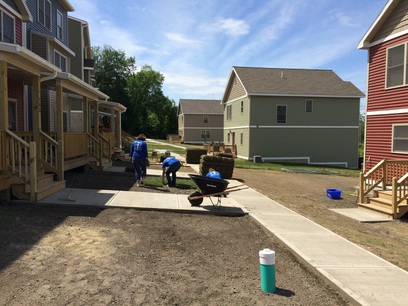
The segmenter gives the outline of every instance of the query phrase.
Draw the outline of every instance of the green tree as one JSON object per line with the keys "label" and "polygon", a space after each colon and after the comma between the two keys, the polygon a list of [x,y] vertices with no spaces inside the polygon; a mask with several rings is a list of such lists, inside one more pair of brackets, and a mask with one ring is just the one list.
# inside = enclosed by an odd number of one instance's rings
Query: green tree
{"label": "green tree", "polygon": [[130,104],[129,108],[132,118],[130,129],[130,133],[135,134],[144,133],[149,137],[160,138],[164,138],[166,134],[174,132],[174,123],[177,127],[177,119],[175,103],[165,96],[162,91],[162,86],[164,81],[164,77],[161,73],[154,70],[148,65],[144,65],[140,71],[129,77],[127,86]]}
{"label": "green tree", "polygon": [[[127,57],[125,53],[126,52],[114,50],[111,46],[104,46],[103,48],[99,47],[93,47],[92,50],[93,57],[95,61],[95,78],[99,89],[106,94],[109,95],[111,101],[122,103],[125,107],[129,107],[128,103],[129,99],[126,88],[128,79],[136,72],[136,59],[133,57]],[[131,120],[126,111],[122,118],[122,127],[128,131]]]}

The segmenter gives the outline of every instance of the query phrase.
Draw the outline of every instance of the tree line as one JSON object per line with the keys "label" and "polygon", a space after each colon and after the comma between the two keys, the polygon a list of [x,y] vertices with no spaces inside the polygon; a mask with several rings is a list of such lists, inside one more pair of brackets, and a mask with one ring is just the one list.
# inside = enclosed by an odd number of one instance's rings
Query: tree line
{"label": "tree line", "polygon": [[135,57],[127,57],[125,52],[113,49],[110,45],[102,47],[92,47],[92,52],[95,63],[95,77],[99,90],[110,96],[110,101],[117,102],[123,105],[127,108],[126,112],[122,114],[122,129],[132,135],[144,134],[150,138],[165,139],[167,134],[177,134],[177,108],[174,100],[172,100],[164,95],[162,89],[164,77],[160,72],[153,70],[151,66],[145,65],[138,72]]}

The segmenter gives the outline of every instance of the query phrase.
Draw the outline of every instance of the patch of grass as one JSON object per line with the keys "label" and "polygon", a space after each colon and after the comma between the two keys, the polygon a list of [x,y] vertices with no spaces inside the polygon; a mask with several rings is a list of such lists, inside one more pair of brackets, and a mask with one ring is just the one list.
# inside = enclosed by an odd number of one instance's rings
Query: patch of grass
{"label": "patch of grass", "polygon": [[[196,189],[197,187],[193,181],[189,179],[179,178],[177,178],[177,188],[184,189]],[[146,186],[156,187],[160,187],[164,186],[162,184],[161,177],[151,177],[147,176],[144,182]]]}
{"label": "patch of grass", "polygon": [[[285,171],[281,168],[292,169],[304,169],[321,173],[327,172],[327,174],[344,176],[351,177],[359,177],[360,170],[333,167],[321,166],[313,166],[305,164],[274,163],[270,162],[256,163],[250,161],[237,158],[236,157],[234,166],[235,168],[252,169],[266,170],[281,171]],[[157,140],[161,143],[150,142],[148,138],[147,142],[148,146],[149,156],[153,150],[168,150],[176,154],[185,155],[187,148],[202,148],[202,145],[180,144],[173,144],[166,140]],[[125,152],[129,152],[129,148],[125,148]],[[159,179],[159,183],[161,187],[161,182]],[[336,174],[332,173],[336,171]]]}
{"label": "patch of grass", "polygon": [[350,177],[357,177],[361,171],[358,170],[342,168],[329,167],[325,166],[313,166],[305,164],[298,164],[276,163],[265,162],[261,163],[256,163],[249,161],[236,158],[234,166],[236,168],[251,169],[270,170],[279,171],[283,171],[282,168],[291,169],[301,169],[314,170],[320,173],[326,172],[332,174],[333,171],[338,173],[337,175],[345,176]]}

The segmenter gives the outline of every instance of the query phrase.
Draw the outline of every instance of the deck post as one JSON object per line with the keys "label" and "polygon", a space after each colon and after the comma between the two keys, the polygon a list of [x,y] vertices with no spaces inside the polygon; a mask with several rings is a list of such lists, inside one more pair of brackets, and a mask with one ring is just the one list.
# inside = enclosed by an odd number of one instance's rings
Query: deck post
{"label": "deck post", "polygon": [[29,148],[30,152],[29,154],[30,162],[29,160],[30,168],[29,178],[30,186],[30,201],[32,202],[36,201],[37,185],[37,161],[36,163],[37,158],[36,156],[37,154],[36,149],[37,145],[34,141],[29,143]]}
{"label": "deck post", "polygon": [[393,219],[397,219],[397,199],[398,187],[397,178],[394,177],[392,180],[392,203],[391,207],[392,211]]}
{"label": "deck post", "polygon": [[39,159],[41,155],[41,144],[40,140],[41,120],[41,81],[39,76],[33,76],[32,85],[32,113],[33,135],[33,140],[36,144],[36,147],[37,159]]}
{"label": "deck post", "polygon": [[387,174],[388,164],[386,160],[385,161],[383,164],[382,169],[383,173],[382,190],[386,190],[388,179]]}
{"label": "deck post", "polygon": [[359,177],[359,203],[364,203],[365,190],[364,181],[364,173],[362,172],[360,172]]}
{"label": "deck post", "polygon": [[57,180],[61,181],[64,180],[64,148],[63,144],[64,142],[64,131],[63,126],[64,128],[63,115],[63,90],[61,80],[56,80],[56,116],[57,142],[59,143],[57,157]]}
{"label": "deck post", "polygon": [[3,61],[0,61],[0,117],[1,115],[0,124],[0,131],[2,131],[7,130],[9,126],[8,109],[8,83],[7,62]]}

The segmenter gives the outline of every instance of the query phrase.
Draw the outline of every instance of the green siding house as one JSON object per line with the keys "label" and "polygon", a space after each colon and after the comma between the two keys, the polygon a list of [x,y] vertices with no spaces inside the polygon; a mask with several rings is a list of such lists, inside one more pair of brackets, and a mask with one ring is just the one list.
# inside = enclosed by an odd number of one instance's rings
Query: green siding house
{"label": "green siding house", "polygon": [[209,100],[187,99],[180,99],[178,109],[178,133],[182,142],[187,143],[194,143],[198,144],[202,143],[223,142],[223,107],[220,100]]}
{"label": "green siding house", "polygon": [[233,67],[228,82],[222,101],[224,108],[224,142],[228,145],[236,145],[237,157],[253,161],[254,156],[261,156],[262,160],[268,161],[340,166],[350,168],[358,168],[359,123],[360,99],[365,95],[350,82],[344,81],[331,70]]}

